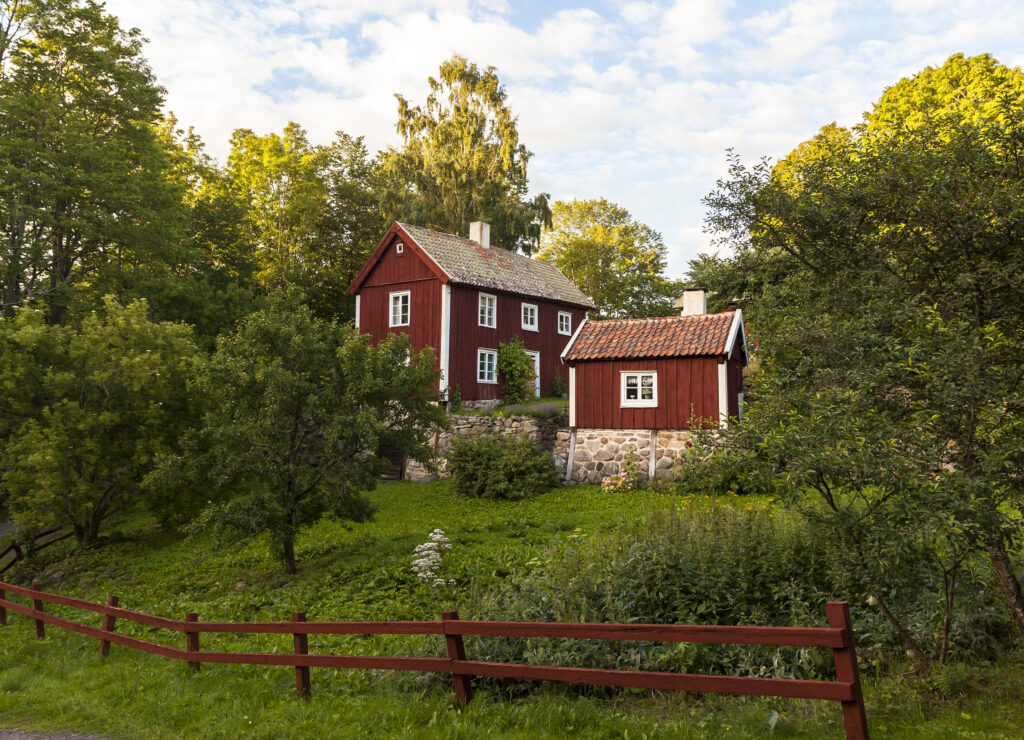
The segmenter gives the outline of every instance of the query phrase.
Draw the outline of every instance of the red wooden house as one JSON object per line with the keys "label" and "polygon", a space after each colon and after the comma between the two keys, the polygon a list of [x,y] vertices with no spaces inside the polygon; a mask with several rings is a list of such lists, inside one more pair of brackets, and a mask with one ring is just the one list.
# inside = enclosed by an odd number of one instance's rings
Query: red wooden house
{"label": "red wooden house", "polygon": [[742,416],[742,372],[748,361],[742,310],[713,314],[704,314],[704,291],[687,291],[683,316],[585,322],[562,355],[570,370],[570,426],[577,428],[610,429],[684,430],[694,422],[724,426],[728,419]]}
{"label": "red wooden house", "polygon": [[436,350],[442,377],[440,390],[456,385],[462,399],[472,401],[501,398],[501,383],[497,370],[498,345],[518,335],[535,363],[537,395],[550,393],[554,377],[565,372],[559,356],[594,304],[553,265],[498,248],[489,248],[489,224],[473,222],[469,239],[397,222],[389,230],[347,291],[356,296],[356,326],[378,342],[393,332],[408,333],[414,351],[430,346]]}

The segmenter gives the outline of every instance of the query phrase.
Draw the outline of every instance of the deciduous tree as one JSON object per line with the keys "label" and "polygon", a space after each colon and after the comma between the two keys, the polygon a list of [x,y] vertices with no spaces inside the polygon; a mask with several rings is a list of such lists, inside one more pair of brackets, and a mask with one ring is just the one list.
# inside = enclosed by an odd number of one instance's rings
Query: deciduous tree
{"label": "deciduous tree", "polygon": [[441,65],[438,78],[429,78],[430,93],[424,106],[416,106],[397,94],[399,119],[396,127],[403,140],[402,147],[385,152],[382,160],[385,189],[382,193],[384,210],[389,220],[403,220],[450,233],[466,235],[470,221],[482,220],[491,223],[493,245],[530,254],[538,244],[542,227],[550,223],[551,214],[546,193],[528,197],[527,165],[532,155],[520,141],[516,119],[508,106],[506,93],[493,66],[482,69],[457,54]]}

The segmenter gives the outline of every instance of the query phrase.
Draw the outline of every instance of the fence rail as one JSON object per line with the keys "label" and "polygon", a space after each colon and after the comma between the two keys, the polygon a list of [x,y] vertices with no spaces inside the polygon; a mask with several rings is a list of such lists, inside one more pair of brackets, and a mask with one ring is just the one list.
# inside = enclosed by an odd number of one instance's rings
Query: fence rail
{"label": "fence rail", "polygon": [[[440,621],[340,622],[308,622],[304,612],[295,612],[288,622],[200,622],[193,612],[180,621],[119,607],[118,597],[110,596],[106,605],[41,591],[38,582],[30,588],[0,582],[0,625],[7,625],[8,610],[34,619],[37,639],[44,639],[47,624],[98,639],[100,655],[106,657],[114,644],[189,663],[195,672],[204,663],[290,666],[296,669],[296,690],[303,698],[311,695],[309,668],[376,669],[447,673],[452,676],[455,695],[461,705],[472,700],[472,677],[546,681],[590,685],[831,700],[841,702],[846,738],[862,740],[869,736],[847,602],[827,603],[828,628],[731,626],[507,622],[460,620],[456,612],[444,612]],[[835,681],[680,674],[659,672],[524,665],[467,660],[463,636],[649,641],[832,648],[837,677]],[[308,636],[326,634],[437,635],[445,637],[448,658],[328,655],[309,653]],[[200,650],[200,634],[280,634],[293,636],[293,653],[212,652]],[[185,634],[185,649],[177,648],[115,632],[117,619]],[[102,628],[92,627],[45,612],[44,603],[76,608],[104,616]],[[31,607],[8,600],[9,593],[30,599]]]}
{"label": "fence rail", "polygon": [[[33,548],[37,551],[73,536],[73,532],[70,528],[58,527],[53,527],[36,533],[33,537]],[[0,552],[0,577],[16,563],[24,557],[23,546],[17,541],[13,541]]]}

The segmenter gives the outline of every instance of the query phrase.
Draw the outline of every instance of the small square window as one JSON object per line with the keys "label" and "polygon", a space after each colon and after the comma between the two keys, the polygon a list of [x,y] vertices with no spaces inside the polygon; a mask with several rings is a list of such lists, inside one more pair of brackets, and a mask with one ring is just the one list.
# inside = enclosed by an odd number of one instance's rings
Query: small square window
{"label": "small square window", "polygon": [[478,383],[497,384],[496,372],[497,358],[497,350],[478,349]]}
{"label": "small square window", "polygon": [[496,296],[484,293],[480,293],[478,303],[478,325],[483,327],[492,328],[496,328]]}
{"label": "small square window", "polygon": [[404,243],[400,242],[396,242],[395,248],[396,254],[403,254],[404,250]]}
{"label": "small square window", "polygon": [[522,328],[526,330],[538,331],[538,309],[536,305],[523,303],[522,306]]}
{"label": "small square window", "polygon": [[558,333],[564,335],[572,335],[572,313],[560,311],[558,314]]}
{"label": "small square window", "polygon": [[402,291],[389,294],[390,304],[389,327],[409,326],[410,320],[410,291]]}
{"label": "small square window", "polygon": [[653,372],[621,372],[621,386],[620,407],[657,407],[657,374]]}

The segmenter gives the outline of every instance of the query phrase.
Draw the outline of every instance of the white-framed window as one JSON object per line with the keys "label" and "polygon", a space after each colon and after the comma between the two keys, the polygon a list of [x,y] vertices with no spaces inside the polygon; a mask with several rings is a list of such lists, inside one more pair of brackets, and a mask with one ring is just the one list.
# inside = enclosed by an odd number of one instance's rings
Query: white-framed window
{"label": "white-framed window", "polygon": [[497,384],[497,350],[478,349],[478,383]]}
{"label": "white-framed window", "polygon": [[389,293],[390,304],[389,327],[408,326],[410,322],[410,291],[402,291]]}
{"label": "white-framed window", "polygon": [[395,244],[395,248],[396,254],[402,254],[404,251],[404,243],[402,242],[398,242]]}
{"label": "white-framed window", "polygon": [[483,327],[492,328],[496,328],[496,296],[480,292],[478,302],[478,325]]}
{"label": "white-framed window", "polygon": [[533,304],[522,303],[521,319],[522,317],[521,325],[524,330],[538,331],[538,307]]}
{"label": "white-framed window", "polygon": [[620,401],[621,407],[657,407],[657,373],[652,371],[621,371],[621,392]]}
{"label": "white-framed window", "polygon": [[558,311],[558,333],[564,335],[572,335],[572,315],[570,312]]}

